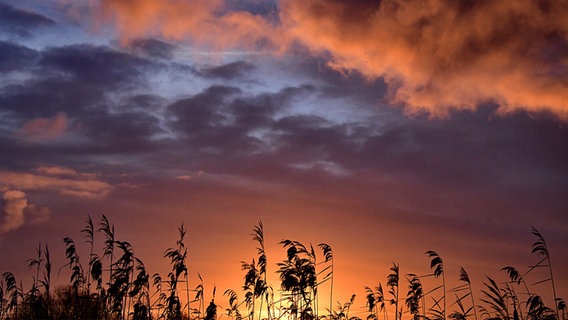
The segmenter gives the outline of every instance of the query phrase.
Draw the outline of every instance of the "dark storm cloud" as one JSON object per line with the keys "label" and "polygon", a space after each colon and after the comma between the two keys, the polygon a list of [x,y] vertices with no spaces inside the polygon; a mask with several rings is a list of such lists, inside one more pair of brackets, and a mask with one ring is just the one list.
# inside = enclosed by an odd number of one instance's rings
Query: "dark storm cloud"
{"label": "dark storm cloud", "polygon": [[137,94],[127,98],[122,104],[120,108],[126,110],[145,111],[150,112],[155,110],[159,110],[160,108],[166,104],[167,100],[157,95],[151,94]]}
{"label": "dark storm cloud", "polygon": [[192,149],[204,156],[210,155],[215,156],[223,155],[232,158],[242,157],[257,150],[260,141],[248,135],[249,131],[255,128],[242,126],[235,122],[235,117],[231,110],[227,107],[237,94],[241,93],[240,89],[232,87],[213,86],[194,96],[174,103],[167,108],[175,119],[171,124],[172,128],[182,134],[182,141],[186,141]]}
{"label": "dark storm cloud", "polygon": [[0,41],[0,72],[23,71],[27,69],[31,66],[35,65],[36,61],[39,56],[38,52],[23,46],[18,45],[12,42]]}
{"label": "dark storm cloud", "polygon": [[[6,68],[13,68],[9,65],[26,63],[28,69],[35,68],[34,76],[27,81],[8,85],[0,90],[0,109],[22,122],[27,119],[53,116],[59,112],[63,112],[69,116],[73,117],[105,103],[107,94],[114,92],[123,92],[127,89],[137,88],[145,85],[144,74],[157,66],[153,62],[101,46],[79,45],[60,47],[51,47],[37,53],[23,47],[3,43],[0,47],[0,53],[5,52]],[[35,57],[39,57],[39,62],[34,64],[38,59],[22,61],[21,55]]]}
{"label": "dark storm cloud", "polygon": [[274,93],[262,93],[254,95],[232,87],[213,86],[194,96],[175,102],[168,107],[171,128],[180,135],[179,145],[173,158],[185,157],[186,168],[234,175],[263,180],[277,179],[289,183],[294,183],[299,180],[310,179],[311,183],[321,186],[338,176],[348,174],[343,166],[353,161],[349,160],[354,154],[359,142],[350,140],[353,136],[365,131],[355,125],[351,127],[334,124],[323,118],[302,113],[295,115],[291,108],[301,103],[304,99],[320,95],[319,88],[310,84],[296,87],[286,87]]}
{"label": "dark storm cloud", "polygon": [[[2,164],[3,168],[31,168],[40,163],[53,163],[78,166],[90,164],[89,155],[121,155],[143,153],[155,150],[154,136],[163,133],[157,118],[147,113],[149,109],[166,105],[162,98],[149,94],[128,94],[128,89],[143,87],[146,83],[146,74],[157,66],[153,62],[102,46],[78,45],[62,47],[52,47],[37,52],[14,44],[2,42],[0,46],[0,54],[4,56],[1,72],[35,70],[31,77],[25,81],[16,81],[0,89],[0,109],[3,119],[0,147],[11,156],[3,159]],[[109,99],[111,94],[129,97],[117,102]],[[24,61],[24,57],[34,58]]]}
{"label": "dark storm cloud", "polygon": [[272,128],[276,133],[278,144],[282,150],[281,154],[293,156],[295,161],[328,160],[334,161],[339,160],[332,157],[337,153],[341,153],[342,149],[340,145],[350,140],[345,125],[334,125],[327,120],[317,116],[311,115],[293,115],[278,120]]}
{"label": "dark storm cloud", "polygon": [[230,79],[239,78],[246,74],[255,69],[254,64],[248,62],[242,61],[236,61],[224,65],[206,68],[201,69],[200,72],[202,75],[208,78],[218,78],[230,80]]}
{"label": "dark storm cloud", "polygon": [[568,129],[550,115],[543,115],[536,118],[520,113],[506,117],[494,117],[495,105],[475,112],[458,112],[452,115],[452,121],[434,121],[422,118],[409,119],[390,123],[381,133],[369,136],[361,149],[344,159],[343,166],[349,170],[366,173],[357,184],[361,201],[369,201],[373,192],[385,203],[419,212],[433,212],[439,215],[475,219],[505,223],[513,221],[529,224],[537,212],[541,221],[553,221],[560,218],[568,206],[562,194],[568,187],[568,171],[564,164],[568,159],[567,145]]}
{"label": "dark storm cloud", "polygon": [[491,187],[493,192],[498,193],[500,188],[506,189],[516,184],[528,189],[535,188],[559,189],[568,187],[568,171],[563,163],[568,160],[568,153],[564,151],[568,140],[566,127],[547,112],[530,115],[524,111],[504,116],[495,115],[498,105],[486,105],[474,112],[453,112],[448,120],[435,120],[422,116],[406,117],[401,111],[394,108],[382,107],[377,103],[388,89],[381,79],[370,83],[355,71],[344,75],[319,65],[317,60],[306,59],[301,64],[301,69],[324,81],[317,86],[320,99],[347,98],[345,108],[364,111],[375,109],[375,117],[364,122],[333,125],[320,118],[306,115],[283,118],[278,121],[278,128],[282,133],[279,141],[290,148],[286,154],[294,154],[291,149],[304,147],[304,152],[311,151],[316,158],[327,159],[353,172],[374,172],[379,180],[381,175],[408,179],[409,184],[417,182],[450,189],[461,188],[473,189]]}
{"label": "dark storm cloud", "polygon": [[255,130],[264,130],[270,135],[278,128],[273,127],[274,117],[278,112],[285,111],[295,98],[314,92],[315,87],[309,86],[288,87],[274,93],[264,93],[256,95],[245,95],[241,90],[234,87],[213,86],[189,98],[178,101],[167,107],[172,118],[171,127],[182,134],[192,146],[220,154],[232,154],[236,156],[248,156],[263,151],[268,143],[255,135]]}
{"label": "dark storm cloud", "polygon": [[228,110],[232,113],[235,120],[235,124],[242,127],[246,127],[252,130],[258,128],[268,127],[274,122],[273,118],[279,112],[287,110],[296,100],[316,92],[316,88],[311,85],[301,85],[299,86],[282,88],[278,92],[270,93],[263,93],[252,96],[238,97],[228,106]]}
{"label": "dark storm cloud", "polygon": [[[154,140],[155,135],[162,133],[158,119],[145,113],[128,112],[124,113],[112,113],[101,106],[98,110],[92,110],[84,114],[68,119],[68,128],[57,138],[44,141],[29,141],[15,132],[4,132],[0,142],[0,146],[4,152],[9,153],[11,157],[6,157],[1,161],[1,165],[4,169],[11,168],[31,168],[43,163],[73,167],[92,166],[100,162],[105,163],[105,157],[122,156],[132,158],[154,152],[160,148]],[[121,165],[129,164],[127,161]],[[99,170],[104,170],[102,166]]]}
{"label": "dark storm cloud", "polygon": [[163,132],[156,117],[150,115],[142,112],[110,112],[101,107],[96,110],[84,114],[75,120],[81,124],[80,133],[88,137],[91,143],[84,148],[84,152],[91,152],[94,154],[119,154],[150,153],[154,151],[155,145],[151,140],[156,135]]}
{"label": "dark storm cloud", "polygon": [[[425,182],[462,185],[465,180],[469,184],[481,187],[491,184],[507,184],[508,179],[530,175],[534,180],[524,182],[532,187],[560,186],[567,183],[568,171],[562,163],[568,159],[568,152],[563,152],[568,132],[558,121],[544,116],[538,122],[521,113],[504,118],[492,116],[493,107],[487,107],[475,113],[464,112],[454,114],[453,121],[432,121],[425,119],[414,119],[388,129],[381,134],[368,140],[359,156],[370,166],[377,166],[389,172],[411,173],[412,177],[421,179]],[[525,184],[519,181],[516,185]]]}
{"label": "dark storm cloud", "polygon": [[27,37],[31,35],[34,29],[50,26],[55,24],[55,21],[49,18],[39,14],[18,9],[4,3],[0,3],[0,32],[5,32],[9,34],[14,34],[21,37]]}
{"label": "dark storm cloud", "polygon": [[30,118],[51,116],[60,111],[73,114],[82,112],[86,107],[97,101],[101,101],[103,94],[100,89],[93,87],[90,88],[79,82],[73,82],[53,77],[52,78],[32,80],[25,83],[6,86],[2,89],[0,99],[0,109],[6,111],[22,120]]}
{"label": "dark storm cloud", "polygon": [[173,51],[175,50],[175,46],[171,44],[159,40],[153,39],[135,39],[130,43],[130,47],[136,52],[142,53],[153,57],[165,59],[171,59],[173,56]]}
{"label": "dark storm cloud", "polygon": [[267,16],[276,14],[278,7],[277,1],[269,0],[229,0],[225,2],[225,8],[223,8],[229,12],[234,11],[246,11],[251,13],[251,14]]}
{"label": "dark storm cloud", "polygon": [[136,80],[153,64],[147,60],[139,58],[101,46],[94,46],[85,44],[53,48],[49,48],[43,53],[40,65],[48,71],[62,71],[66,75],[72,76],[74,81],[102,86],[108,86],[107,89],[117,89],[112,86],[122,85],[134,87],[142,84]]}
{"label": "dark storm cloud", "polygon": [[[176,114],[181,115],[176,125],[192,136],[192,146],[203,148],[201,161],[208,169],[264,179],[276,179],[294,184],[309,180],[311,185],[333,190],[338,178],[358,191],[352,196],[366,202],[376,191],[384,194],[378,198],[408,199],[407,206],[412,207],[414,201],[434,210],[468,212],[470,218],[481,212],[488,217],[497,213],[512,220],[513,201],[524,204],[523,214],[544,210],[543,217],[557,216],[562,209],[544,209],[547,203],[563,203],[560,190],[568,189],[567,151],[568,129],[552,116],[545,114],[531,116],[523,112],[501,117],[494,114],[497,106],[491,105],[474,112],[455,112],[449,120],[435,120],[418,116],[409,119],[400,113],[387,113],[388,117],[378,119],[380,126],[369,123],[351,123],[337,124],[318,116],[306,114],[293,114],[276,118],[277,114],[286,108],[287,103],[274,103],[274,97],[267,94],[247,97],[245,93],[229,89],[216,88],[176,106]],[[295,101],[290,98],[305,95],[322,95],[322,91],[312,88],[287,88],[295,93],[284,94],[284,89],[279,97],[287,101]],[[265,140],[250,135],[256,130],[264,130]],[[214,152],[207,156],[206,146],[216,147]],[[224,155],[224,159],[239,159],[239,161],[220,161],[218,155]],[[225,100],[215,100],[219,95],[211,92],[221,92]],[[474,200],[465,200],[473,194],[477,195]],[[468,208],[459,208],[467,203]],[[344,191],[344,196],[352,191]]]}
{"label": "dark storm cloud", "polygon": [[284,65],[284,69],[295,74],[304,75],[311,79],[318,92],[318,95],[323,99],[348,98],[350,102],[348,108],[355,107],[363,107],[378,110],[378,105],[383,104],[388,91],[387,85],[384,78],[378,78],[373,80],[369,79],[363,74],[355,69],[348,72],[344,72],[330,68],[331,57],[327,54],[323,54],[316,56],[312,56],[308,48],[300,44],[296,44],[290,47],[288,54],[289,60]]}
{"label": "dark storm cloud", "polygon": [[224,121],[228,121],[227,117],[219,111],[227,98],[241,92],[237,87],[212,86],[200,93],[185,99],[177,101],[168,107],[169,111],[176,116],[174,127],[183,131],[189,135],[193,133],[198,134],[200,130],[210,128],[219,125]]}

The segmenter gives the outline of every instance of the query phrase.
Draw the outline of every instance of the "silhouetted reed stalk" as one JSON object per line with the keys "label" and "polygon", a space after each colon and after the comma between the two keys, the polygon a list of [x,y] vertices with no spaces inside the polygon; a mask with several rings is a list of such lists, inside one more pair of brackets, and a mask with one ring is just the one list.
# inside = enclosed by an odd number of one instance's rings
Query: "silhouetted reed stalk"
{"label": "silhouetted reed stalk", "polygon": [[[471,286],[471,282],[468,274],[464,268],[460,266],[459,276],[459,280],[466,283],[453,289],[452,291],[457,293],[458,292],[466,291],[468,292],[461,296],[456,295],[456,303],[458,303],[461,311],[463,312],[464,318],[468,316],[470,311],[473,311],[474,318],[478,320],[477,313],[475,306],[475,303],[473,291]],[[468,297],[469,295],[471,302],[471,306],[468,310],[464,309],[462,300]]]}
{"label": "silhouetted reed stalk", "polygon": [[264,236],[264,229],[263,225],[262,220],[259,220],[258,225],[255,226],[251,235],[253,238],[253,240],[257,242],[258,264],[258,273],[259,271],[257,282],[255,285],[255,296],[258,294],[260,297],[260,306],[258,319],[261,320],[262,311],[263,307],[263,298],[266,303],[268,320],[270,320],[271,316],[270,311],[270,307],[268,291],[267,274],[267,258],[265,249]]}
{"label": "silhouetted reed stalk", "polygon": [[[510,313],[509,315],[508,305],[506,301],[508,297],[506,291],[500,289],[496,282],[490,277],[486,277],[489,283],[485,282],[483,284],[486,289],[481,291],[485,298],[480,299],[489,305],[493,311],[488,310],[483,307],[481,307],[482,312],[489,318],[498,319],[510,319]],[[492,314],[494,314],[498,318],[493,318]]]}
{"label": "silhouetted reed stalk", "polygon": [[[0,319],[73,319],[148,320],[156,317],[166,320],[184,320],[183,311],[187,311],[187,318],[193,314],[189,303],[199,302],[194,320],[215,320],[218,316],[215,291],[209,305],[205,308],[203,279],[198,272],[200,283],[196,288],[195,300],[190,301],[189,279],[187,264],[186,230],[182,224],[178,229],[180,235],[175,247],[167,249],[164,254],[172,266],[166,281],[158,273],[150,277],[143,263],[134,253],[133,247],[129,242],[116,240],[113,226],[103,214],[98,232],[103,232],[105,240],[103,256],[111,262],[106,270],[94,250],[95,230],[90,216],[85,228],[81,230],[89,247],[89,266],[85,274],[74,241],[69,237],[64,238],[66,263],[61,267],[70,269],[69,285],[52,290],[51,277],[52,264],[48,246],[39,244],[34,256],[25,262],[32,277],[30,290],[25,292],[22,284],[11,272],[4,272],[0,278]],[[487,276],[481,291],[481,305],[476,305],[469,275],[462,266],[459,271],[459,280],[463,283],[450,291],[455,294],[455,302],[446,307],[445,271],[442,260],[436,252],[428,251],[433,273],[427,276],[442,277],[442,284],[425,293],[419,276],[407,273],[408,288],[405,304],[400,304],[400,276],[398,264],[394,262],[387,277],[389,299],[385,299],[381,283],[373,289],[365,287],[369,319],[379,320],[381,310],[384,320],[388,320],[386,300],[395,308],[395,320],[403,320],[403,306],[413,319],[442,319],[465,320],[473,318],[487,320],[566,320],[566,303],[556,295],[548,246],[540,232],[533,227],[532,234],[538,238],[532,246],[532,253],[543,257],[523,274],[511,266],[503,267],[509,278],[506,282],[498,282]],[[272,287],[267,281],[267,265],[264,228],[261,220],[251,234],[257,245],[257,260],[240,263],[245,273],[243,289],[246,298],[239,303],[237,292],[230,290],[224,291],[230,303],[225,313],[233,320],[262,320],[264,311],[269,320],[291,319],[318,320],[325,317],[318,314],[318,289],[325,281],[330,281],[330,302],[333,296],[334,257],[330,246],[321,242],[318,246],[322,251],[324,259],[319,263],[313,245],[305,246],[298,241],[284,240],[278,243],[285,249],[286,258],[278,263],[276,273],[279,277],[282,294],[278,301],[274,301]],[[342,304],[338,302],[336,310],[329,308],[329,320],[360,320],[349,315],[354,304],[355,294],[350,300]],[[554,297],[555,309],[546,306],[542,297],[530,286],[550,282]],[[529,286],[525,279],[538,268],[546,268],[549,276]],[[443,288],[442,296],[434,300],[434,306],[427,311],[425,302],[427,294]],[[180,282],[185,279],[187,303],[183,310],[180,301]],[[244,318],[239,309],[246,302],[249,312]],[[108,283],[102,284],[103,270],[109,272]],[[526,299],[520,298],[516,291],[527,295]],[[98,291],[90,292],[95,283]],[[154,289],[150,291],[150,279]]]}
{"label": "silhouetted reed stalk", "polygon": [[409,284],[408,288],[407,297],[405,301],[407,308],[412,315],[414,320],[418,320],[421,317],[420,312],[420,303],[423,299],[423,291],[422,284],[419,278],[414,274],[407,274],[407,280]]}
{"label": "silhouetted reed stalk", "polygon": [[321,243],[317,246],[322,250],[324,257],[324,263],[330,264],[323,269],[323,270],[318,273],[318,276],[323,273],[329,271],[328,273],[324,275],[323,279],[320,284],[330,280],[330,298],[329,302],[330,314],[330,319],[332,315],[331,310],[332,310],[333,296],[333,283],[334,273],[333,254],[332,247],[325,243]]}
{"label": "silhouetted reed stalk", "polygon": [[566,303],[563,298],[559,298],[558,301],[557,305],[559,310],[562,311],[562,317],[559,319],[564,320],[566,319],[567,307]]}
{"label": "silhouetted reed stalk", "polygon": [[166,315],[171,319],[181,319],[181,307],[178,294],[177,293],[177,285],[182,274],[185,276],[187,292],[187,303],[188,305],[187,310],[189,310],[189,294],[188,273],[187,266],[185,262],[187,255],[187,249],[184,242],[186,231],[183,224],[178,229],[180,236],[179,240],[176,240],[177,248],[169,248],[164,252],[164,257],[169,258],[171,262],[172,270],[169,274],[170,282],[169,281],[170,289],[170,295],[166,299]]}
{"label": "silhouetted reed stalk", "polygon": [[389,289],[389,293],[392,297],[390,300],[390,304],[395,306],[395,320],[400,320],[402,315],[402,307],[400,313],[398,308],[399,304],[399,267],[397,263],[393,262],[393,266],[389,269],[393,272],[387,276],[387,286]]}
{"label": "silhouetted reed stalk", "polygon": [[94,238],[95,231],[94,230],[94,224],[89,214],[87,221],[87,224],[81,231],[86,239],[86,241],[89,245],[89,263],[87,273],[87,294],[90,295],[91,279],[91,271],[92,265],[91,261],[93,257]]}
{"label": "silhouetted reed stalk", "polygon": [[352,294],[349,301],[343,304],[342,313],[343,313],[346,320],[351,319],[349,316],[349,312],[351,307],[354,303],[356,296],[355,294]]}
{"label": "silhouetted reed stalk", "polygon": [[72,303],[71,316],[75,318],[80,317],[81,310],[80,306],[79,296],[80,298],[80,289],[84,289],[84,279],[83,270],[76,248],[74,241],[70,237],[66,237],[63,239],[66,246],[66,258],[68,259],[68,263],[61,268],[68,266],[71,271],[71,275],[70,280],[73,291],[72,292]]}
{"label": "silhouetted reed stalk", "polygon": [[159,273],[155,273],[152,277],[152,282],[155,288],[156,288],[153,295],[150,298],[154,297],[157,293],[157,299],[155,299],[155,302],[151,304],[150,309],[151,310],[156,309],[158,315],[161,315],[161,309],[164,307],[163,302],[164,301],[166,297],[162,290],[162,279]]}
{"label": "silhouetted reed stalk", "polygon": [[366,304],[370,312],[375,312],[375,319],[379,320],[379,311],[383,311],[383,320],[388,320],[387,312],[385,306],[385,301],[383,289],[381,282],[374,290],[369,287],[365,287],[366,294]]}
{"label": "silhouetted reed stalk", "polygon": [[7,300],[5,309],[6,311],[6,315],[9,315],[12,311],[12,318],[18,318],[18,301],[19,291],[17,285],[16,278],[13,273],[9,272],[3,272],[3,278],[5,286],[5,292],[8,296],[8,300]]}
{"label": "silhouetted reed stalk", "polygon": [[242,287],[245,292],[245,298],[246,304],[250,309],[249,316],[250,320],[254,320],[255,308],[255,303],[258,293],[262,289],[259,289],[261,279],[254,259],[253,258],[251,264],[241,260],[241,269],[246,272],[245,274],[243,287]]}
{"label": "silhouetted reed stalk", "polygon": [[103,258],[109,258],[109,268],[107,269],[109,272],[109,282],[106,284],[109,285],[111,280],[113,276],[113,264],[115,240],[115,236],[114,225],[111,225],[107,217],[103,213],[98,231],[103,233],[105,237],[103,253]]}
{"label": "silhouetted reed stalk", "polygon": [[30,291],[30,295],[32,300],[35,300],[36,296],[37,295],[38,295],[39,290],[38,288],[39,276],[41,265],[43,261],[42,257],[42,253],[41,242],[40,242],[37,249],[36,250],[36,256],[35,258],[31,258],[27,260],[28,264],[28,270],[32,270],[35,266],[35,270],[36,274],[33,278],[32,287]]}
{"label": "silhouetted reed stalk", "polygon": [[510,280],[507,284],[514,284],[518,286],[522,284],[525,290],[524,294],[525,293],[527,297],[525,301],[519,301],[518,306],[516,301],[514,299],[514,312],[517,312],[522,319],[523,317],[523,304],[525,305],[532,295],[530,292],[529,288],[523,277],[514,267],[510,266],[505,266],[501,270],[506,272],[509,276]]}
{"label": "silhouetted reed stalk", "polygon": [[50,310],[51,302],[50,298],[51,278],[51,270],[52,266],[49,249],[46,243],[44,250],[45,261],[44,265],[43,280],[40,281],[45,290],[46,308],[45,306],[46,315],[49,319],[50,315]]}
{"label": "silhouetted reed stalk", "polygon": [[199,319],[203,317],[201,316],[205,313],[204,298],[204,282],[202,277],[199,272],[198,274],[198,278],[200,282],[193,291],[195,292],[194,296],[195,296],[194,300],[191,301],[199,303],[197,309],[191,308],[191,310],[197,310],[193,312],[197,315],[198,320]]}
{"label": "silhouetted reed stalk", "polygon": [[531,226],[531,230],[533,235],[537,237],[537,240],[533,243],[532,248],[532,253],[536,253],[536,254],[544,257],[541,261],[531,268],[531,270],[537,267],[548,267],[549,274],[549,278],[536,283],[550,281],[554,300],[555,311],[557,318],[559,318],[558,297],[557,297],[552,268],[552,265],[548,248],[547,244],[544,238],[541,234],[536,228]]}
{"label": "silhouetted reed stalk", "polygon": [[214,286],[212,297],[212,299],[206,310],[204,320],[216,320],[217,318],[217,306],[215,303],[216,286],[215,288]]}
{"label": "silhouetted reed stalk", "polygon": [[149,293],[149,276],[143,263],[139,258],[135,258],[136,264],[136,269],[138,273],[136,277],[132,283],[132,288],[128,294],[131,299],[135,299],[133,306],[133,317],[135,320],[144,319],[151,319],[151,305]]}
{"label": "silhouetted reed stalk", "polygon": [[287,250],[287,259],[282,262],[278,263],[279,268],[277,272],[281,281],[281,289],[290,293],[297,310],[303,319],[313,316],[313,310],[312,306],[313,300],[313,295],[317,282],[317,276],[315,266],[315,256],[313,248],[309,251],[304,245],[297,241],[287,240],[283,240],[279,243]]}
{"label": "silhouetted reed stalk", "polygon": [[227,289],[223,294],[229,298],[229,308],[226,309],[227,315],[233,319],[238,320],[242,320],[242,316],[239,310],[239,307],[243,304],[241,303],[243,302],[239,303],[237,294],[234,290],[230,289]]}
{"label": "silhouetted reed stalk", "polygon": [[440,288],[442,289],[443,293],[442,292],[443,306],[440,310],[435,310],[434,307],[439,305],[439,300],[435,300],[435,304],[431,311],[435,313],[435,316],[442,319],[446,319],[446,285],[444,269],[443,262],[442,258],[434,251],[430,250],[425,253],[432,259],[430,264],[430,268],[434,271],[432,275],[436,278],[442,277],[442,285],[431,290],[430,293]]}

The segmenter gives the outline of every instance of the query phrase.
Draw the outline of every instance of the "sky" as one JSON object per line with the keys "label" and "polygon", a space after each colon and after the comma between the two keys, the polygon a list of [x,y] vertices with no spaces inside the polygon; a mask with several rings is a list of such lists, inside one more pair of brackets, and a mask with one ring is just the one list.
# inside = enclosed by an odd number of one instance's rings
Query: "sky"
{"label": "sky", "polygon": [[[97,225],[104,213],[115,226],[117,239],[129,242],[150,271],[166,274],[170,268],[162,253],[175,245],[181,223],[188,229],[190,283],[197,285],[198,272],[204,279],[208,296],[216,285],[218,292],[242,287],[241,261],[256,258],[256,245],[250,234],[260,219],[264,225],[270,273],[286,254],[278,242],[287,238],[307,244],[329,243],[334,251],[337,301],[345,302],[356,292],[357,313],[364,314],[364,287],[385,283],[392,262],[400,263],[401,273],[429,274],[428,250],[437,251],[444,260],[447,278],[456,283],[461,265],[469,272],[474,288],[481,289],[486,275],[504,282],[508,277],[499,269],[510,264],[523,271],[540,259],[531,252],[531,225],[540,231],[549,245],[559,296],[568,298],[568,195],[568,4],[562,0],[522,1],[469,1],[213,0],[138,0],[0,0],[0,272],[13,271],[26,286],[32,282],[26,263],[39,243],[48,244],[57,270],[65,264],[63,236],[76,240],[83,263],[88,260],[88,248],[80,231],[90,215]],[[546,297],[550,290],[546,283],[534,287]],[[546,277],[543,272],[528,275],[535,282]],[[65,283],[69,276],[63,268],[57,280]],[[94,240],[102,247],[102,233]],[[280,287],[274,274],[273,287]]]}

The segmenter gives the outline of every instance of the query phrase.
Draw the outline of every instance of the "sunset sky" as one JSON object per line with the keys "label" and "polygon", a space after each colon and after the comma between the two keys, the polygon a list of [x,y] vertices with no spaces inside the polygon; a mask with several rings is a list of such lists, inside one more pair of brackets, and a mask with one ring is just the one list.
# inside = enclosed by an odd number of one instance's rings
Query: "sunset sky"
{"label": "sunset sky", "polygon": [[[212,0],[0,0],[0,272],[13,271],[27,287],[33,282],[25,260],[33,256],[39,242],[49,245],[56,271],[65,264],[63,236],[76,240],[83,263],[88,264],[88,250],[81,232],[89,214],[97,224],[104,213],[115,226],[117,239],[130,242],[151,273],[170,271],[163,252],[176,244],[178,226],[183,223],[188,230],[190,286],[196,286],[198,272],[204,278],[208,298],[214,285],[221,294],[226,288],[240,289],[244,275],[239,262],[257,258],[250,232],[261,218],[264,223],[270,273],[286,253],[277,243],[284,238],[308,244],[329,243],[335,252],[336,300],[344,302],[356,292],[356,311],[364,318],[364,287],[385,283],[393,260],[400,264],[401,273],[429,274],[428,250],[436,250],[444,259],[447,278],[456,283],[460,265],[469,271],[474,287],[480,290],[486,275],[504,282],[507,278],[500,268],[510,264],[523,271],[540,259],[531,253],[531,225],[539,229],[549,244],[559,296],[568,299],[568,49],[568,2],[560,0],[525,1],[361,0]],[[547,277],[545,272],[530,274],[532,283]],[[68,273],[62,269],[58,282],[67,283]],[[548,296],[548,283],[534,288]],[[226,300],[218,294],[218,304],[227,305]]]}

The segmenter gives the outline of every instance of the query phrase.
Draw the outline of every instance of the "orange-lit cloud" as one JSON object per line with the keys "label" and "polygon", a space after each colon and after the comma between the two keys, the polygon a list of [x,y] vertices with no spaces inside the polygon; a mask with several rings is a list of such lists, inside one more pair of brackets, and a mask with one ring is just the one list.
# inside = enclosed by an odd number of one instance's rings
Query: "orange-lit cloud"
{"label": "orange-lit cloud", "polygon": [[345,1],[286,1],[284,15],[293,35],[314,50],[329,50],[333,55],[332,66],[339,69],[358,70],[370,78],[384,77],[390,85],[392,101],[406,105],[409,111],[426,110],[435,115],[445,115],[452,108],[474,109],[480,102],[498,102],[504,112],[521,108],[532,111],[549,110],[564,118],[568,118],[568,51],[566,47],[568,23],[563,14],[568,8],[565,2],[557,1],[538,2],[534,1],[504,2],[403,1],[386,0],[381,2],[369,1],[356,3]]}
{"label": "orange-lit cloud", "polygon": [[72,177],[77,177],[85,179],[95,179],[97,175],[93,173],[82,173],[70,168],[57,166],[40,166],[35,170],[40,174],[49,176]]}
{"label": "orange-lit cloud", "polygon": [[112,190],[112,186],[106,182],[98,180],[96,175],[91,173],[82,173],[70,168],[54,166],[41,166],[36,169],[34,173],[22,173],[16,172],[0,171],[0,191],[4,192],[3,198],[4,202],[3,215],[2,221],[0,221],[0,233],[4,233],[18,229],[24,225],[26,220],[26,215],[30,218],[29,222],[33,224],[42,223],[48,221],[52,211],[46,207],[41,207],[29,202],[24,192],[19,190],[38,190],[53,191],[65,195],[89,199],[97,199],[105,196]]}
{"label": "orange-lit cloud", "polygon": [[[6,190],[3,194],[4,205],[1,212],[0,229],[0,234],[1,234],[16,230],[24,226],[26,220],[33,224],[40,224],[49,221],[51,210],[46,207],[39,207],[29,202],[25,193],[18,190]],[[31,220],[25,218],[31,218]]]}
{"label": "orange-lit cloud", "polygon": [[244,45],[254,47],[261,38],[272,38],[276,34],[263,18],[244,11],[221,13],[224,4],[222,0],[203,1],[171,0],[162,1],[144,0],[140,1],[118,0],[103,0],[100,7],[102,11],[98,16],[105,21],[112,21],[116,24],[123,44],[127,44],[132,40],[139,37],[160,36],[169,39],[186,40],[220,49],[231,48]]}
{"label": "orange-lit cloud", "polygon": [[440,0],[420,1],[385,0],[381,1],[358,1],[322,0],[306,1],[284,0],[279,3],[279,21],[277,25],[264,17],[242,11],[221,13],[225,3],[221,1],[151,1],[103,0],[101,6],[107,19],[113,18],[123,40],[146,36],[158,36],[224,48],[239,46],[250,47],[269,39],[271,50],[280,52],[291,43],[298,41],[311,49],[314,54],[329,52],[332,57],[329,65],[341,71],[357,70],[371,79],[385,77],[390,89],[389,102],[405,106],[410,113],[426,111],[435,116],[445,116],[452,109],[474,109],[481,103],[490,102],[499,103],[501,113],[522,109],[533,111],[549,110],[564,119],[568,118],[568,21],[564,17],[568,4],[562,1],[453,2]]}
{"label": "orange-lit cloud", "polygon": [[3,218],[0,224],[0,234],[3,233],[20,228],[24,223],[24,210],[28,205],[25,193],[21,191],[15,190],[9,190],[4,192],[3,197],[4,203],[3,214]]}
{"label": "orange-lit cloud", "polygon": [[102,8],[106,18],[115,19],[120,31],[125,38],[137,37],[141,35],[163,35],[170,38],[183,38],[196,32],[202,25],[207,24],[212,17],[214,11],[219,5],[219,1],[178,1],[174,0],[164,1],[141,1],[113,0],[102,0]]}
{"label": "orange-lit cloud", "polygon": [[199,178],[205,175],[205,172],[201,170],[191,174],[185,174],[176,176],[175,178],[179,180],[185,181],[189,181],[195,179],[195,178]]}
{"label": "orange-lit cloud", "polygon": [[39,118],[33,119],[25,123],[22,127],[18,132],[18,134],[24,137],[28,140],[33,141],[47,141],[59,138],[64,134],[67,129],[68,125],[68,120],[67,116],[63,113],[58,113],[55,117],[51,118]]}
{"label": "orange-lit cloud", "polygon": [[110,184],[99,180],[91,174],[74,173],[72,169],[56,167],[41,167],[37,170],[39,174],[10,172],[5,171],[0,173],[0,187],[5,188],[17,188],[23,190],[51,190],[67,195],[85,198],[99,198],[108,194],[112,188]]}

